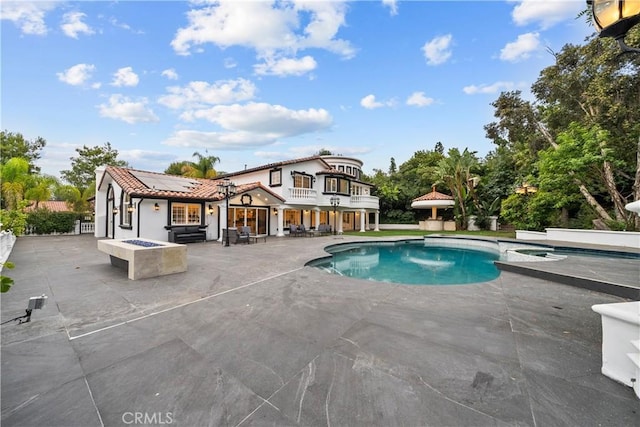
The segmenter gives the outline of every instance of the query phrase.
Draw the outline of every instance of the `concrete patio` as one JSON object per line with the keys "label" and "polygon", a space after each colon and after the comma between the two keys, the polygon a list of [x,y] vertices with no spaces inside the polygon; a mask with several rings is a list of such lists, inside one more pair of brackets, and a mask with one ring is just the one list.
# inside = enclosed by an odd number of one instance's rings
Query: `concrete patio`
{"label": "concrete patio", "polygon": [[[497,280],[480,284],[449,286],[407,286],[371,282],[336,276],[304,265],[309,260],[326,255],[325,245],[368,238],[363,236],[267,239],[265,243],[225,247],[215,242],[188,244],[188,272],[134,281],[129,280],[125,272],[110,265],[108,256],[98,251],[94,236],[19,237],[9,259],[17,268],[4,272],[15,279],[15,286],[1,300],[2,322],[23,314],[29,297],[47,294],[46,308],[33,312],[31,323],[2,325],[1,426],[83,426],[160,425],[193,426],[498,426],[640,426],[640,402],[631,389],[601,375],[601,317],[590,309],[592,305],[628,301],[624,298],[504,271]],[[632,260],[622,280],[614,262],[608,265],[618,280],[637,284],[640,262]]]}

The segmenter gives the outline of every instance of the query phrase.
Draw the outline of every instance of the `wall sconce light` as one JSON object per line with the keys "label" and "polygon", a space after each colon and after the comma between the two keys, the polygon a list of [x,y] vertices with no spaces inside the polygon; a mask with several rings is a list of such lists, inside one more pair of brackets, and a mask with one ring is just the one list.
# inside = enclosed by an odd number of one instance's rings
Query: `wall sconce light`
{"label": "wall sconce light", "polygon": [[135,209],[134,205],[130,204],[127,207],[127,212],[130,213],[134,212],[135,210]]}
{"label": "wall sconce light", "polygon": [[112,210],[112,212],[115,216],[116,215],[119,213],[119,209],[116,207],[115,206]]}
{"label": "wall sconce light", "polygon": [[208,213],[209,215],[213,215],[214,211],[214,209],[211,203],[210,205],[209,203],[208,208]]}
{"label": "wall sconce light", "polygon": [[591,9],[594,25],[599,33],[599,37],[612,37],[617,41],[623,53],[629,52],[640,53],[640,48],[632,48],[626,45],[624,39],[628,31],[634,26],[640,22],[640,2],[636,0],[587,0],[587,4]]}
{"label": "wall sconce light", "polygon": [[273,208],[273,213],[276,217],[278,215],[278,211],[277,208]]}
{"label": "wall sconce light", "polygon": [[159,211],[160,209],[160,207],[158,203],[156,202],[153,207],[154,211]]}

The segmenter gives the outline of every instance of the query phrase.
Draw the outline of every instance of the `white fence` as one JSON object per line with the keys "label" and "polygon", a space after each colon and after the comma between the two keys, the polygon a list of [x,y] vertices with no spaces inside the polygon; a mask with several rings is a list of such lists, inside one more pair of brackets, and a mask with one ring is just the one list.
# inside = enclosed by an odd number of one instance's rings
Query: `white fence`
{"label": "white fence", "polygon": [[[10,231],[0,231],[0,263],[4,264],[8,258],[11,252],[16,239],[16,236]],[[0,271],[2,271],[3,265],[0,265]]]}
{"label": "white fence", "polygon": [[[77,220],[73,231],[66,233],[53,233],[50,235],[70,235],[89,234],[93,234],[95,229],[95,223],[91,222],[82,222]],[[25,229],[25,235],[38,235],[34,231],[32,226],[28,225]]]}

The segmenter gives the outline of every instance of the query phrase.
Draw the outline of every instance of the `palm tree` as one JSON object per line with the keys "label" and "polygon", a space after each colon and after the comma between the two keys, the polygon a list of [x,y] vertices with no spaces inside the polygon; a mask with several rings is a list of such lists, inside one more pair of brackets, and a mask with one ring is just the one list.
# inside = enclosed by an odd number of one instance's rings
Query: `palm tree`
{"label": "palm tree", "polygon": [[[216,156],[210,156],[206,155],[204,156],[198,152],[194,152],[193,156],[198,158],[198,162],[189,162],[183,166],[181,175],[194,178],[213,178],[218,175],[214,167],[215,163],[219,162],[220,158]],[[206,150],[205,154],[209,154]]]}
{"label": "palm tree", "polygon": [[2,179],[2,194],[6,210],[12,210],[16,209],[20,201],[24,200],[24,193],[30,178],[29,171],[29,163],[25,158],[15,157],[8,160],[0,169],[0,175]]}
{"label": "palm tree", "polygon": [[436,168],[436,172],[440,182],[444,183],[452,193],[459,207],[462,218],[461,218],[463,227],[466,227],[468,213],[467,212],[467,202],[469,198],[476,199],[474,188],[476,183],[476,178],[472,175],[472,171],[476,169],[479,164],[474,152],[470,152],[466,148],[461,154],[457,148],[453,148],[448,151],[448,156],[440,160]]}

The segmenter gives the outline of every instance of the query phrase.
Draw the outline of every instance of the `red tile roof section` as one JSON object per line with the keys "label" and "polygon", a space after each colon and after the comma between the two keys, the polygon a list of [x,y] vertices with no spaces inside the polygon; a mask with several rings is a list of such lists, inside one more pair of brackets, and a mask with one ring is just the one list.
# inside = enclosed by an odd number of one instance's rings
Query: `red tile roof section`
{"label": "red tile roof section", "polygon": [[[66,201],[39,201],[37,204],[37,209],[46,209],[52,212],[72,212],[72,209],[69,208]],[[36,210],[36,201],[31,201],[31,204],[24,209],[28,212]]]}
{"label": "red tile roof section", "polygon": [[454,200],[454,197],[441,193],[437,192],[435,190],[431,192],[421,196],[412,200],[413,202],[418,201],[440,200]]}
{"label": "red tile roof section", "polygon": [[[112,166],[107,166],[105,170],[122,189],[128,194],[133,197],[163,198],[161,199],[174,198],[205,200],[221,200],[225,197],[217,192],[217,186],[221,179],[210,179],[190,178],[188,179],[197,184],[189,191],[179,191],[159,190],[147,187],[146,185],[134,176],[135,169],[123,168]],[[240,194],[257,189],[261,189],[277,199],[284,201],[280,196],[272,192],[258,182],[236,185],[236,194]],[[137,170],[137,171],[162,176],[167,176],[167,174]]]}

